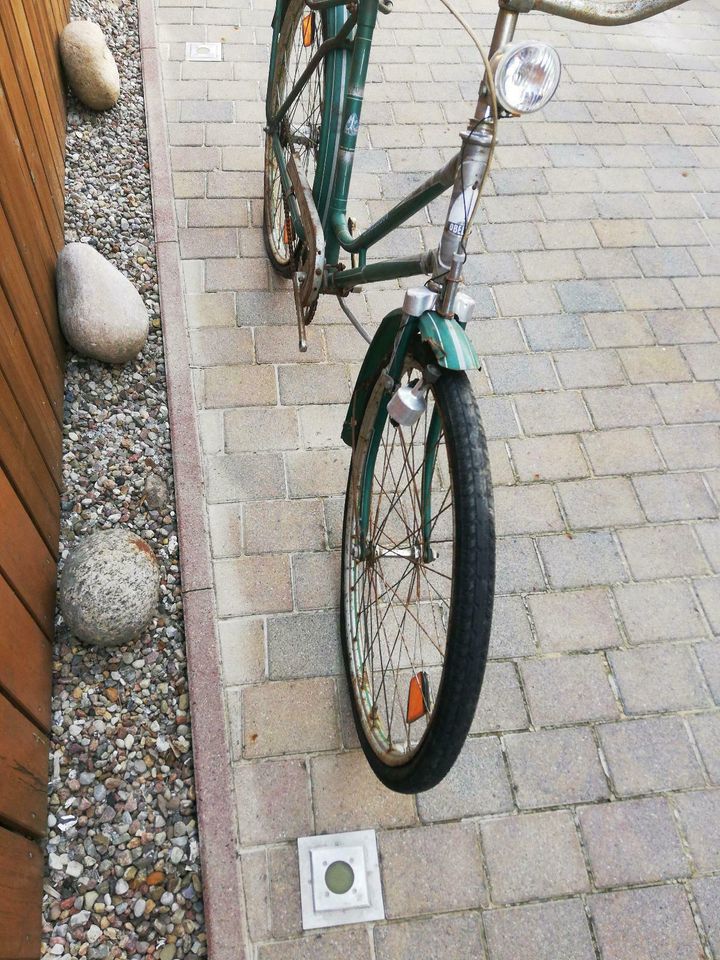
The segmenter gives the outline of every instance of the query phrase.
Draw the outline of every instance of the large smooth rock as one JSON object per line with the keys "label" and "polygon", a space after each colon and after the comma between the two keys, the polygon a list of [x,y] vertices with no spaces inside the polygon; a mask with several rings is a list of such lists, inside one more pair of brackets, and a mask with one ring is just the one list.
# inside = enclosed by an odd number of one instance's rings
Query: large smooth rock
{"label": "large smooth rock", "polygon": [[101,29],[96,23],[86,20],[80,20],[69,23],[64,29],[60,39],[60,54],[67,77],[73,92],[83,104],[95,110],[106,110],[112,108],[118,101],[120,90],[120,79],[116,63],[107,45]]}
{"label": "large smooth rock", "polygon": [[56,271],[59,318],[64,335],[72,347],[82,355],[113,364],[123,363],[135,357],[144,346],[149,330],[149,317],[142,299],[131,283],[108,261],[90,245],[81,243],[70,243],[59,254]]}
{"label": "large smooth rock", "polygon": [[157,560],[151,548],[144,539],[122,527],[92,534],[82,540],[72,549],[63,569],[59,591],[60,608],[64,619],[72,634],[82,641],[100,646],[117,646],[140,636],[155,615],[159,599],[160,570]]}

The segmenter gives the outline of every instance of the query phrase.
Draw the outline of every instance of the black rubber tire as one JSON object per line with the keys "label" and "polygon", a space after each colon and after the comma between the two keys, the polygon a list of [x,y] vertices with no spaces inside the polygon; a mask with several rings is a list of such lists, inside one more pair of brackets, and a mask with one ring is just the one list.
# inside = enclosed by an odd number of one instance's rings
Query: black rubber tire
{"label": "black rubber tire", "polygon": [[[263,241],[268,258],[273,268],[280,276],[287,278],[292,277],[293,265],[292,258],[288,261],[280,260],[271,240],[272,229],[270,221],[271,213],[271,201],[269,195],[271,188],[270,174],[271,170],[272,145],[270,137],[266,134],[265,149],[263,195]],[[301,16],[304,9],[304,0],[289,0],[284,13],[278,41],[278,50],[276,58],[276,76],[282,62],[282,51],[294,38],[294,23],[299,8]],[[325,40],[325,19],[321,14],[318,18],[321,33],[320,40]],[[267,97],[277,83],[276,77],[269,78]],[[324,68],[321,64],[321,81],[324,86]]]}
{"label": "black rubber tire", "polygon": [[433,716],[417,752],[404,765],[394,766],[383,762],[365,736],[353,687],[346,619],[347,510],[351,508],[352,465],[347,491],[343,529],[341,627],[342,645],[355,723],[362,748],[374,773],[387,788],[400,793],[415,793],[427,790],[438,784],[450,770],[465,743],[474,715],[482,684],[490,639],[495,579],[495,542],[492,488],[486,442],[477,403],[465,372],[447,372],[440,377],[433,389],[443,424],[455,506],[453,574],[453,603],[447,635],[445,661]]}

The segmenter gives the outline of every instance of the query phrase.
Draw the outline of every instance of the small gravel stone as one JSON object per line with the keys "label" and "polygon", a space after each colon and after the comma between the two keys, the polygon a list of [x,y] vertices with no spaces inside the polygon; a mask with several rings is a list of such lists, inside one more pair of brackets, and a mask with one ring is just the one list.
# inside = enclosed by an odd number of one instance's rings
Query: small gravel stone
{"label": "small gravel stone", "polygon": [[74,878],[78,878],[82,875],[83,867],[81,863],[77,861],[71,861],[67,863],[65,868],[65,872],[70,876]]}
{"label": "small gravel stone", "polygon": [[[61,544],[61,566],[74,543],[94,532],[120,525],[141,537],[151,546],[160,566],[160,593],[157,615],[141,642],[127,649],[90,647],[78,644],[59,620],[55,649],[50,754],[50,785],[47,848],[51,874],[43,895],[43,954],[68,960],[148,960],[172,945],[176,960],[204,960],[207,951],[202,902],[191,746],[193,730],[186,711],[187,679],[166,388],[135,0],[71,0],[71,16],[98,22],[119,67],[123,93],[115,109],[101,114],[89,112],[69,96],[67,113],[65,241],[90,244],[125,275],[139,293],[150,317],[150,334],[139,358],[117,368],[68,352],[66,369]],[[145,494],[153,476],[166,481],[167,494],[154,500]],[[149,889],[146,881],[155,871],[164,874],[163,883]],[[89,910],[85,924],[71,927],[70,916]],[[150,912],[134,913],[139,899],[155,903]],[[171,845],[179,835],[190,838],[185,852]],[[102,937],[92,944],[87,935],[92,925],[101,929]],[[77,879],[65,870],[71,861],[81,868]],[[170,858],[176,848],[183,859],[177,865]]]}

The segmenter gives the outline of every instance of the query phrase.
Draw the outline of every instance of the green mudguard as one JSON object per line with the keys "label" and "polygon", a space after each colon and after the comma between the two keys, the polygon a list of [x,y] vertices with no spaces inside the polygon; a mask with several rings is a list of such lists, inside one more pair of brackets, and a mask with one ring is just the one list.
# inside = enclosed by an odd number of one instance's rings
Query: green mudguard
{"label": "green mudguard", "polygon": [[[403,316],[402,310],[397,309],[385,316],[370,345],[363,361],[346,415],[342,431],[342,439],[348,446],[352,446],[355,432],[362,422],[370,395],[379,374],[389,361]],[[444,318],[432,311],[423,314],[419,319],[411,318],[402,345],[406,349],[413,331],[417,329],[422,340],[428,344],[441,368],[451,370],[479,369],[480,363],[477,354],[464,329],[457,320]],[[396,358],[395,367],[402,369]]]}

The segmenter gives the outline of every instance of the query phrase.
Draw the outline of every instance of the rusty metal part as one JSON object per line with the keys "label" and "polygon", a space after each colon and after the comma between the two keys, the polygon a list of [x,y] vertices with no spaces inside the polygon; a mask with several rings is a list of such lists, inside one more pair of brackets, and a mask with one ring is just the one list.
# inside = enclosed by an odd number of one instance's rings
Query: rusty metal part
{"label": "rusty metal part", "polygon": [[635,22],[653,16],[687,1],[685,0],[499,0],[499,4],[502,9],[518,13],[528,12],[534,10],[594,25],[620,25]]}

